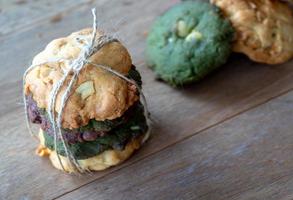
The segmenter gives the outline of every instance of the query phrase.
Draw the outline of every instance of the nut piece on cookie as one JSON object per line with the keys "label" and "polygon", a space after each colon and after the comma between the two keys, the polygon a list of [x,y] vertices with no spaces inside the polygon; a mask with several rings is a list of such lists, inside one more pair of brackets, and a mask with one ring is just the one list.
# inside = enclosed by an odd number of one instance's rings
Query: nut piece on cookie
{"label": "nut piece on cookie", "polygon": [[233,47],[234,51],[246,54],[250,59],[258,62],[270,64],[278,64],[283,63],[289,60],[293,57],[293,18],[292,11],[287,4],[280,1],[272,0],[212,0],[210,1],[221,9],[226,17],[230,20],[236,31],[236,40]]}

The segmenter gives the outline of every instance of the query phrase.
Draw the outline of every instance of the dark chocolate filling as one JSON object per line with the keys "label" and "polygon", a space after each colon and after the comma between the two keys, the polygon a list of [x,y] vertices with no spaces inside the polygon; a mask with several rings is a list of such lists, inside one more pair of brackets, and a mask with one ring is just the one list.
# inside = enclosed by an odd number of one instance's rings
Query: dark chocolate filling
{"label": "dark chocolate filling", "polygon": [[[118,126],[127,122],[130,117],[134,114],[133,111],[137,105],[135,104],[126,111],[123,116],[113,120],[97,121],[93,119],[89,121],[88,125],[75,129],[69,130],[71,129],[62,129],[62,133],[66,141],[73,144],[79,142],[89,141],[93,141],[99,137],[105,136],[107,134],[113,129]],[[48,115],[45,109],[38,108],[36,103],[30,94],[27,98],[28,112],[29,118],[31,122],[36,124],[40,124],[42,130],[46,132],[50,136],[54,137],[54,133],[52,125],[49,120]]]}
{"label": "dark chocolate filling", "polygon": [[[86,141],[74,143],[69,143],[68,146],[70,150],[77,159],[85,159],[99,154],[106,150],[112,149],[123,150],[128,143],[132,140],[145,134],[148,129],[145,118],[143,114],[143,106],[139,103],[137,103],[133,110],[133,114],[126,123],[120,125],[114,128],[103,136],[98,137],[92,141]],[[54,138],[45,132],[44,131],[45,146],[54,151]],[[65,151],[62,142],[58,140],[57,144],[58,154],[65,156]]]}

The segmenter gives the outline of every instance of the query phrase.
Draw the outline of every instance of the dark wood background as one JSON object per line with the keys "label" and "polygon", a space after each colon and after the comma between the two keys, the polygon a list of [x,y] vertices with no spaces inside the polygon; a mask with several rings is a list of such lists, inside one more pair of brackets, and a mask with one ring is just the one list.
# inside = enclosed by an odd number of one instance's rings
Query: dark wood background
{"label": "dark wood background", "polygon": [[[230,199],[274,199],[293,200],[293,61],[277,66],[270,66],[251,62],[244,55],[233,54],[227,64],[201,82],[182,89],[174,89],[163,83],[155,81],[153,73],[146,66],[144,60],[144,52],[146,35],[153,20],[165,10],[177,2],[177,0],[161,0],[157,1],[147,0],[53,0],[49,1],[33,0],[1,0],[0,5],[0,114],[1,137],[0,142],[0,199],[127,199],[209,199],[213,200]],[[47,159],[37,157],[34,152],[38,142],[30,136],[25,126],[21,95],[22,89],[22,74],[29,65],[33,56],[43,49],[48,42],[55,38],[62,37],[82,28],[91,26],[92,20],[90,10],[93,6],[98,9],[98,18],[102,27],[117,34],[131,53],[134,63],[143,76],[144,88],[152,115],[156,122],[152,136],[146,145],[125,163],[105,171],[83,176],[76,176],[63,173],[53,168]]]}

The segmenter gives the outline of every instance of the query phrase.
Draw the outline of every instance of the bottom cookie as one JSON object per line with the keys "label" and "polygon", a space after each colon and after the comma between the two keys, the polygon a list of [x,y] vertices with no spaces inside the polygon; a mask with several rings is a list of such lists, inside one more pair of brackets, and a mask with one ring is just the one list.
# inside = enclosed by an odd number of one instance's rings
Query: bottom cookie
{"label": "bottom cookie", "polygon": [[[100,171],[119,164],[123,162],[133,154],[135,150],[139,149],[143,142],[147,139],[148,135],[145,134],[143,137],[136,138],[131,141],[127,144],[123,150],[107,150],[93,157],[81,160],[77,160],[83,170]],[[45,145],[43,133],[42,129],[40,129],[39,134],[40,145],[37,149],[36,153],[40,156],[48,156],[52,163],[54,167],[58,169],[63,171],[62,167],[58,159],[56,151],[46,148]],[[68,158],[61,155],[59,155],[62,163],[66,172],[75,172],[74,168],[71,166]]]}

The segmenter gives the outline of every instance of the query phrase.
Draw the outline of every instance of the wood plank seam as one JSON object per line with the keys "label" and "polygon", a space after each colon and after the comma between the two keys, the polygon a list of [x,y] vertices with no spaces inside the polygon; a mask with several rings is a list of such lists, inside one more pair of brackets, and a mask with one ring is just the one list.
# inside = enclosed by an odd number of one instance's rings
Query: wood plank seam
{"label": "wood plank seam", "polygon": [[[276,183],[280,182],[280,180],[281,180],[285,177],[292,176],[293,174],[293,173],[287,173],[287,174],[276,178],[273,182],[272,180],[272,183],[268,185],[274,185]],[[240,193],[246,192],[249,190],[247,189],[244,190],[240,192],[240,191],[230,196],[229,198],[233,199],[237,197],[237,195],[242,194]],[[256,191],[260,191],[264,189],[265,188],[261,187],[256,190]],[[206,195],[202,195],[201,197],[200,195],[200,198],[205,196]]]}
{"label": "wood plank seam", "polygon": [[[112,199],[150,199],[200,199],[230,199],[289,199],[288,194],[292,196],[293,192],[292,169],[293,165],[291,157],[292,153],[292,127],[292,110],[293,92],[283,96],[240,116],[230,121],[186,141],[132,166],[93,183],[61,198],[65,200],[74,198],[79,199],[95,199],[101,197]],[[174,168],[178,168],[177,172],[164,173]],[[235,194],[240,194],[233,198],[229,198]],[[158,176],[163,172],[164,176]],[[149,177],[155,177],[151,181]]]}
{"label": "wood plank seam", "polygon": [[260,106],[266,104],[271,101],[275,99],[285,95],[292,91],[293,91],[293,88],[291,88],[262,102],[244,110],[226,118],[212,125],[202,129],[196,132],[173,143],[168,145],[161,149],[157,151],[147,155],[120,168],[116,170],[114,170],[109,173],[92,180],[92,181],[89,182],[79,186],[76,188],[72,190],[66,192],[52,199],[58,199],[68,194],[77,190],[94,182],[102,178],[112,174],[125,168],[133,165],[147,158],[155,155],[164,150],[169,148],[174,145],[182,142],[186,140],[203,132],[216,127],[223,123],[231,120],[239,115],[240,115],[249,111],[255,109]]}
{"label": "wood plank seam", "polygon": [[[233,80],[233,77],[238,78],[239,76],[245,78],[240,80],[241,81],[246,82],[246,80],[249,80],[255,81],[255,84],[245,84],[247,83],[240,84],[235,87],[241,90],[239,91],[236,89],[229,89],[227,83],[235,83],[235,81],[227,81],[220,87],[211,87],[215,84],[221,84],[221,81],[225,76],[222,75],[217,78],[217,74],[215,75],[216,79],[213,75],[212,81],[208,80],[206,81],[210,84],[199,84],[191,90],[187,90],[187,92],[183,92],[183,95],[180,94],[180,90],[176,91],[170,91],[166,85],[160,84],[152,80],[153,74],[143,66],[140,68],[147,72],[144,77],[146,85],[151,87],[146,88],[150,95],[149,94],[151,104],[153,107],[154,115],[157,116],[157,113],[168,109],[168,113],[167,111],[162,114],[158,114],[160,120],[164,120],[164,116],[168,116],[169,112],[176,112],[177,109],[179,104],[179,112],[181,110],[180,114],[184,115],[183,108],[184,111],[191,107],[193,112],[187,112],[190,114],[186,114],[188,120],[187,123],[182,123],[183,125],[178,124],[179,130],[184,126],[188,125],[190,123],[195,122],[195,125],[188,129],[182,129],[178,135],[174,132],[168,133],[168,128],[163,128],[169,126],[167,124],[172,120],[167,121],[161,123],[164,131],[158,132],[164,134],[169,135],[174,138],[166,144],[163,142],[161,147],[156,140],[158,137],[154,137],[155,141],[154,140],[149,144],[151,147],[156,146],[158,147],[154,149],[149,148],[141,153],[134,157],[133,161],[137,160],[164,147],[169,144],[174,143],[178,140],[177,135],[181,139],[191,133],[195,133],[206,127],[210,126],[236,113],[253,106],[254,105],[262,102],[275,95],[279,94],[284,91],[289,89],[293,85],[289,82],[292,76],[291,70],[289,68],[283,71],[280,68],[280,75],[273,76],[271,72],[266,73],[268,70],[255,70],[256,69],[260,68],[257,66],[253,66],[254,64],[247,62],[242,58],[243,68],[246,72],[244,77],[240,74],[245,71],[240,68],[237,70],[232,70],[232,74],[230,74],[231,70],[230,68],[226,69],[229,76],[229,80]],[[48,198],[54,198],[55,195],[59,195],[66,191],[71,190],[91,180],[80,181],[74,182],[65,178],[62,182],[64,183],[64,187],[56,191],[50,189],[49,192],[43,190],[44,193],[49,193]],[[136,36],[133,40],[130,39],[131,42],[129,43],[130,49],[134,51],[136,56],[134,60],[141,59],[142,52],[143,48],[142,43],[145,40],[141,37]],[[158,109],[158,107],[162,106],[166,99],[161,97],[165,95],[168,96],[168,95],[172,96],[173,95],[178,98],[178,101],[172,101],[167,109],[163,107]],[[61,28],[69,22],[67,21],[71,21],[71,16],[66,12],[65,18],[59,23],[53,25]],[[43,178],[48,176],[48,173],[52,173],[55,178],[59,177],[64,175],[57,172],[49,170],[43,174],[38,176]],[[79,17],[83,16],[87,16],[86,14],[90,5],[84,7],[85,9],[81,12],[75,11],[73,16],[78,15]],[[270,81],[260,81],[260,87],[254,87],[254,85],[259,83],[255,77],[261,77],[261,74],[264,74],[264,79]],[[25,178],[21,180],[27,179],[27,181],[37,185],[41,179],[37,180],[38,179],[32,180],[29,178]],[[25,48],[31,44],[34,44],[35,48],[37,46],[37,42],[28,42],[21,46],[21,47]],[[39,189],[36,194],[28,194],[28,195],[41,197],[43,191]],[[79,27],[84,26],[83,24],[86,19],[82,19],[82,21],[76,21],[79,23],[74,23]],[[44,30],[50,30],[50,23],[46,23],[40,27],[42,28],[45,26]],[[46,185],[54,180],[52,179],[45,183],[40,184],[40,188],[46,188]],[[23,189],[18,190],[18,192],[16,188],[15,193],[18,195],[14,195],[15,197],[20,196],[22,191],[27,191]],[[97,175],[98,176],[104,175],[104,173],[110,173],[109,172],[102,172],[101,174],[97,174],[89,179],[98,179]],[[16,135],[15,132],[20,130],[9,128],[11,134],[13,139],[13,134]],[[17,99],[16,95],[12,95],[12,90],[5,93],[14,97],[14,103]],[[222,92],[221,89],[227,90],[227,92],[223,91],[225,95],[217,95],[218,91]],[[124,169],[124,171],[120,171],[114,175],[118,175],[130,168],[134,168],[131,166]],[[254,70],[256,71],[256,73],[260,74],[259,76],[253,76],[249,79],[251,74],[253,74]],[[153,85],[161,88],[154,90],[147,89],[152,87]],[[35,165],[38,167],[47,168],[50,166],[46,164],[47,165]],[[22,108],[14,106],[15,110],[14,114]],[[155,102],[156,96],[154,95],[159,95],[159,102]],[[12,87],[4,87],[3,89],[16,87],[15,86],[19,84],[13,84]],[[41,39],[39,40],[52,37],[47,36],[45,37],[37,37]],[[266,68],[268,66],[260,66],[264,68],[271,70],[270,67]],[[278,69],[272,67],[276,73],[278,73]],[[32,35],[31,30],[25,35]],[[185,109],[184,108],[185,102],[189,103]],[[147,160],[151,160],[157,156],[157,153],[156,156],[151,157]],[[22,65],[23,61],[17,63],[17,65]],[[36,31],[42,33],[44,29]],[[235,62],[229,65],[233,67],[233,64],[238,64]],[[201,91],[202,88],[210,92]],[[131,160],[126,164],[131,164],[133,160]],[[57,32],[53,31],[53,35],[58,34]],[[246,90],[246,85],[249,85],[248,90]],[[4,102],[4,107],[9,104]],[[18,60],[26,60],[22,57]],[[286,76],[284,72],[290,72]],[[160,138],[159,138],[160,142],[165,141]],[[138,164],[144,163],[144,161],[140,161]],[[12,42],[15,41],[11,39],[12,43],[10,44],[17,44]],[[66,30],[62,30],[62,33],[68,31]],[[106,177],[107,180],[109,176],[110,177],[114,177],[111,175]],[[18,117],[18,121],[23,118]],[[27,149],[25,144],[23,149]],[[126,26],[127,29],[132,29],[127,26]],[[5,55],[14,55],[9,53]],[[9,109],[3,109],[5,112]],[[200,133],[201,136],[206,133]],[[6,142],[8,143],[14,140],[11,140]],[[33,160],[39,160],[39,157]],[[29,173],[30,170],[24,171]],[[83,190],[84,187],[77,191]],[[31,41],[35,40],[31,37]],[[31,58],[27,56],[27,60]],[[105,179],[100,179],[97,181],[104,180]],[[23,188],[33,188],[31,187],[25,187]],[[52,197],[50,193],[54,193]],[[205,121],[201,124],[200,121]],[[176,126],[171,127],[176,129]],[[27,157],[28,152],[24,157]],[[128,25],[131,27],[135,27],[137,26],[132,26]],[[174,146],[168,149],[168,150],[173,148]],[[6,170],[8,173],[9,175],[9,170]],[[6,81],[10,84],[9,80]],[[14,124],[10,123],[13,127]],[[126,166],[125,164],[120,167]],[[20,37],[17,34],[16,37]],[[4,59],[7,56],[3,56]],[[12,61],[10,65],[14,63]],[[223,69],[223,70],[225,74],[225,69]],[[161,90],[164,93],[160,93]],[[186,99],[184,95],[187,95]],[[45,198],[47,194],[43,196]],[[138,44],[139,47],[135,46]],[[5,46],[10,48],[8,45]],[[180,102],[182,99],[183,103]],[[248,67],[248,69],[243,67]],[[197,135],[196,139],[199,137]],[[13,148],[10,150],[13,151]],[[128,35],[132,36],[131,34]],[[189,141],[190,139],[186,140]],[[28,142],[29,140],[25,141]],[[22,34],[19,35],[22,36]],[[209,118],[212,117],[212,119]],[[183,122],[183,120],[180,121]],[[198,150],[201,151],[201,149]]]}

